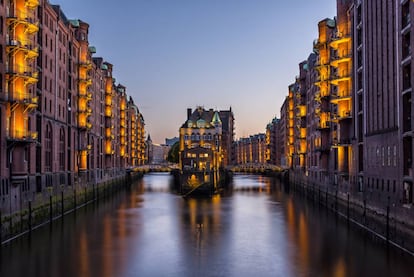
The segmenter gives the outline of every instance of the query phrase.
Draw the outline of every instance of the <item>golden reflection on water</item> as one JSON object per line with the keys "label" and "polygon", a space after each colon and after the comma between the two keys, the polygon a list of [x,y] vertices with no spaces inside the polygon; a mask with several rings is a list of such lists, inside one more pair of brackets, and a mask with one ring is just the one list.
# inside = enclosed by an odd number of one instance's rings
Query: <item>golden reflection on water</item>
{"label": "golden reflection on water", "polygon": [[89,259],[88,242],[88,238],[85,229],[83,228],[79,236],[79,253],[78,257],[79,257],[80,272],[80,277],[89,277],[90,275],[90,268],[89,270],[90,263]]}
{"label": "golden reflection on water", "polygon": [[112,271],[113,273],[113,268],[112,261],[113,263],[112,255],[109,255],[111,254],[105,251],[108,249],[113,249],[112,238],[113,236],[111,226],[111,220],[109,215],[105,215],[103,221],[103,246],[102,260],[103,258],[102,265],[102,270],[103,270],[102,274],[103,276],[108,277],[113,276]]}
{"label": "golden reflection on water", "polygon": [[214,231],[210,228],[215,228],[220,225],[221,217],[221,195],[215,195],[211,198],[207,199],[203,199],[191,198],[186,200],[186,209],[188,210],[190,227],[194,230],[199,230],[201,227],[203,231]]}
{"label": "golden reflection on water", "polygon": [[347,276],[345,261],[344,261],[343,257],[340,257],[336,262],[334,266],[333,272],[332,276],[335,277],[343,277]]}
{"label": "golden reflection on water", "polygon": [[311,264],[309,253],[309,229],[307,220],[305,215],[303,211],[299,211],[299,215],[297,216],[292,197],[289,197],[286,202],[287,225],[288,229],[288,234],[293,243],[298,246],[298,253],[297,251],[299,265],[303,270],[307,270]]}
{"label": "golden reflection on water", "polygon": [[218,226],[220,225],[221,217],[220,215],[221,211],[221,199],[220,195],[216,195],[212,197],[213,208],[213,212],[212,216],[213,226]]}
{"label": "golden reflection on water", "polygon": [[299,216],[299,234],[298,232],[299,238],[299,244],[298,242],[299,247],[299,251],[301,266],[304,268],[308,268],[309,264],[309,243],[308,232],[309,232],[306,219],[305,216],[302,211]]}
{"label": "golden reflection on water", "polygon": [[117,238],[119,250],[120,255],[118,255],[117,268],[124,268],[124,266],[127,262],[126,257],[126,252],[127,248],[126,241],[127,233],[126,226],[126,222],[128,219],[126,215],[127,208],[125,203],[122,203],[119,207],[117,219],[118,233],[118,240]]}

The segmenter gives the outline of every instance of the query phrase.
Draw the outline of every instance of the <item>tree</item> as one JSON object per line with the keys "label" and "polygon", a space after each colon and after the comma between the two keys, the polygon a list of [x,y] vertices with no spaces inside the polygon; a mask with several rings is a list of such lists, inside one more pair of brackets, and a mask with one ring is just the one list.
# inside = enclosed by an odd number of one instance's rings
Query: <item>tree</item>
{"label": "tree", "polygon": [[175,142],[171,148],[168,153],[167,160],[168,161],[172,163],[178,163],[179,161],[179,142]]}

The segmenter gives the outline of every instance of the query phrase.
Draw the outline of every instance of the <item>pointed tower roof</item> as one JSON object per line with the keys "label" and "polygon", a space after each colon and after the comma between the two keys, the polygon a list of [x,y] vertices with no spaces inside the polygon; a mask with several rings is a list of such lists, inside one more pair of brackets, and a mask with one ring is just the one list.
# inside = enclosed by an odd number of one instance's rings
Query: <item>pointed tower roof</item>
{"label": "pointed tower roof", "polygon": [[211,123],[214,125],[218,123],[221,124],[221,121],[218,111],[215,111],[215,112],[212,119]]}

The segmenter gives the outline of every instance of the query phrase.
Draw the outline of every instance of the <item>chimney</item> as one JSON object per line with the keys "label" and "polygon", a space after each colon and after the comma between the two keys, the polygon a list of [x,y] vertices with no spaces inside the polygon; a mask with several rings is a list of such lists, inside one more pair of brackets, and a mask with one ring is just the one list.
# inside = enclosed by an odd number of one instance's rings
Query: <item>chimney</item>
{"label": "chimney", "polygon": [[193,109],[189,108],[187,110],[187,119],[189,120],[191,116],[192,112],[192,110]]}

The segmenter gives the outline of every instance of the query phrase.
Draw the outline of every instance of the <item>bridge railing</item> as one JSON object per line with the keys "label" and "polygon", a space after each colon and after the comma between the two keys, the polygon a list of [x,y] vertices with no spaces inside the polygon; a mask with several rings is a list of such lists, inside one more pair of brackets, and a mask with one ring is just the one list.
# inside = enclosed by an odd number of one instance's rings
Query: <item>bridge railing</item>
{"label": "bridge railing", "polygon": [[247,163],[249,164],[245,164],[230,166],[226,169],[233,171],[232,172],[256,173],[275,172],[280,172],[283,170],[279,167],[274,165],[269,164],[255,163]]}

